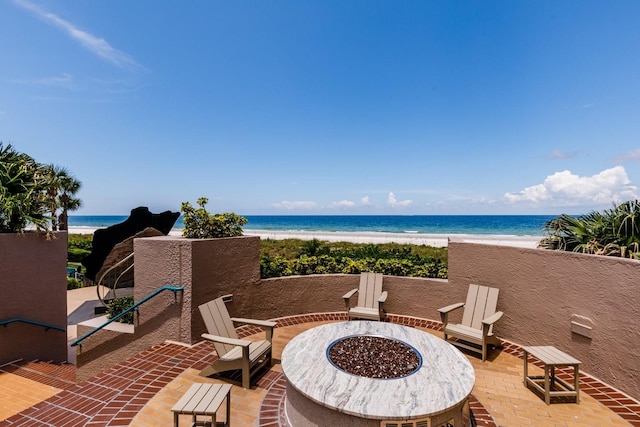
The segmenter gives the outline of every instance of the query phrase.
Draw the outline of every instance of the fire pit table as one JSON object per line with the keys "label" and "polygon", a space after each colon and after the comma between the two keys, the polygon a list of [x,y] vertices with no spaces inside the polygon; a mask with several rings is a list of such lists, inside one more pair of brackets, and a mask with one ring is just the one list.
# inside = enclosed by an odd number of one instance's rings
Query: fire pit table
{"label": "fire pit table", "polygon": [[415,426],[437,427],[449,423],[457,427],[462,426],[462,413],[475,381],[475,373],[469,361],[458,349],[435,336],[416,329],[386,322],[351,321],[323,325],[303,332],[289,342],[282,352],[282,369],[287,379],[285,410],[288,423],[292,426],[348,425],[353,427],[368,426]]}

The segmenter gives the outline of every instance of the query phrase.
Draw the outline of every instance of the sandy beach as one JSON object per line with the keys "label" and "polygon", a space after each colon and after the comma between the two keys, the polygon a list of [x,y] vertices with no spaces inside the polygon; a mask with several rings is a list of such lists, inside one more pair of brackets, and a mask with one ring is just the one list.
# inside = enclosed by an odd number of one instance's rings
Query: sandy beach
{"label": "sandy beach", "polygon": [[[453,234],[449,235],[441,234],[423,234],[363,232],[354,233],[344,232],[300,231],[245,230],[243,235],[252,236],[258,236],[264,239],[280,240],[285,239],[293,239],[310,240],[315,239],[333,242],[342,241],[356,243],[378,244],[392,242],[402,244],[425,245],[436,247],[447,247],[449,237],[466,242],[527,248],[535,248],[542,237],[536,236],[489,235]],[[88,227],[69,227],[69,234],[91,234],[97,229]],[[169,235],[176,236],[181,236],[181,230],[172,230]]]}

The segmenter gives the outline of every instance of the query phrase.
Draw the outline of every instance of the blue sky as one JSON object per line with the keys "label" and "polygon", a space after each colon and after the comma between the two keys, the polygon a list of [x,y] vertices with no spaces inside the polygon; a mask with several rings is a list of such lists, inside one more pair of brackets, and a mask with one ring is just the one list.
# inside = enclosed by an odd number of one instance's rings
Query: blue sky
{"label": "blue sky", "polygon": [[209,197],[209,211],[245,214],[577,214],[607,208],[640,195],[640,1],[628,1],[310,1],[66,1],[0,0],[0,140],[43,162],[67,167],[82,183],[80,215],[127,214],[133,207],[148,206],[152,211],[179,210],[181,202]]}

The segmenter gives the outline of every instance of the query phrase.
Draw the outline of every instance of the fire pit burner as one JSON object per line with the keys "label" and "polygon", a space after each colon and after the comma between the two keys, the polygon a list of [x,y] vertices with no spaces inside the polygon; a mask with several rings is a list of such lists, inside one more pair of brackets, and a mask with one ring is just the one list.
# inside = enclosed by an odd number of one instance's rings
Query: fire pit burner
{"label": "fire pit burner", "polygon": [[399,340],[380,336],[359,335],[341,338],[331,343],[327,350],[327,356],[330,362],[337,368],[351,374],[369,378],[388,379],[402,378],[412,374],[419,370],[422,364],[422,359],[417,350],[410,345]]}

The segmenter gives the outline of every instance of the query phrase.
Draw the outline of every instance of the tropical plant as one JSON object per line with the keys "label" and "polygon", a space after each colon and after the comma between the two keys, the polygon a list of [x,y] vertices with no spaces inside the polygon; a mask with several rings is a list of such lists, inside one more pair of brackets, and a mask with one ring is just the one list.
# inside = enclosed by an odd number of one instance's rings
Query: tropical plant
{"label": "tropical plant", "polygon": [[14,233],[23,232],[28,224],[32,224],[39,231],[48,231],[50,218],[47,214],[47,205],[45,195],[43,191],[44,173],[44,168],[28,155],[16,151],[10,144],[5,146],[0,142],[0,232],[7,233]]}
{"label": "tropical plant", "polygon": [[547,233],[546,237],[540,241],[538,247],[546,249],[579,252],[583,253],[640,259],[640,200],[631,200],[618,205],[614,204],[612,209],[601,212],[594,211],[588,214],[578,217],[562,214],[546,223],[544,229]]}
{"label": "tropical plant", "polygon": [[77,210],[83,205],[79,198],[74,197],[81,187],[82,183],[74,177],[69,175],[61,179],[61,185],[60,189],[62,193],[59,196],[59,204],[62,211],[59,218],[59,230],[68,230],[68,212]]}
{"label": "tropical plant", "polygon": [[10,144],[5,146],[0,142],[0,232],[22,232],[30,224],[40,231],[56,231],[58,227],[57,211],[62,208],[62,222],[65,226],[59,229],[67,229],[67,212],[78,208],[81,204],[80,200],[73,197],[80,187],[81,183],[72,176],[67,169],[52,165],[44,165],[37,162],[31,157],[14,149]]}
{"label": "tropical plant", "polygon": [[[71,175],[66,168],[54,165],[49,165],[45,167],[45,189],[50,212],[51,214],[52,230],[68,230],[68,211],[72,211],[78,209],[81,205],[81,201],[73,197],[79,190],[81,186],[81,182]],[[62,209],[60,216],[57,215],[59,209]]]}
{"label": "tropical plant", "polygon": [[200,208],[195,208],[188,202],[182,203],[181,208],[184,226],[183,236],[189,238],[217,238],[241,236],[243,233],[242,226],[247,223],[247,219],[234,213],[211,214],[206,210],[205,206],[208,201],[206,197],[201,197],[196,201]]}
{"label": "tropical plant", "polygon": [[[134,306],[134,296],[126,296],[124,297],[116,298],[111,301],[108,305],[107,310],[107,318],[111,319],[115,317]],[[116,321],[121,323],[132,324],[134,323],[134,311],[129,311],[123,316],[117,319]]]}

